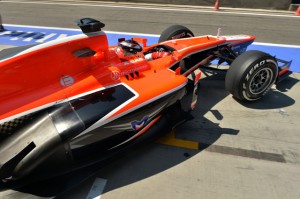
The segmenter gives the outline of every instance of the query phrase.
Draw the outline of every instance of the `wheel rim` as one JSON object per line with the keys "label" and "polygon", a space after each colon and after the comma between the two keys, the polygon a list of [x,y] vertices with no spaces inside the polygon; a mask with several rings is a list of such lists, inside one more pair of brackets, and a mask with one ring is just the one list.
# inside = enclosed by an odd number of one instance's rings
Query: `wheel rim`
{"label": "wheel rim", "polygon": [[252,78],[249,85],[249,91],[253,94],[259,94],[265,91],[269,86],[273,78],[273,71],[269,68],[264,68],[260,70],[252,77]]}

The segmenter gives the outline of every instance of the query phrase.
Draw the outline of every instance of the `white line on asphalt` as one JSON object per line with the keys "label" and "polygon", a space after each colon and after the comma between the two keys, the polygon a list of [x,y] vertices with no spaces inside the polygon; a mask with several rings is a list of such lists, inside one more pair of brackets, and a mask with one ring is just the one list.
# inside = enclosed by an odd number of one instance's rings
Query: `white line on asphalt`
{"label": "white line on asphalt", "polygon": [[122,5],[116,3],[114,3],[118,5],[99,4],[95,4],[89,3],[90,4],[84,3],[69,3],[54,1],[56,2],[51,2],[43,1],[45,2],[25,1],[27,2],[19,1],[0,1],[3,3],[16,3],[29,4],[50,5],[57,5],[76,6],[80,6],[97,7],[116,8],[131,9],[150,10],[167,11],[186,12],[207,13],[218,14],[223,15],[221,14],[230,15],[239,15],[260,16],[278,17],[295,18],[300,18],[297,16],[292,15],[274,14],[267,13],[269,14],[261,13],[240,12],[237,11],[233,12],[229,11],[231,12],[225,11],[227,12],[219,11],[217,12],[212,10],[208,10],[190,9],[182,8],[182,6],[179,10],[178,7],[172,8],[165,8],[154,6],[156,7],[149,7],[133,6],[124,4]]}
{"label": "white line on asphalt", "polygon": [[[26,25],[8,24],[2,24],[5,26],[10,26],[25,27],[30,28],[47,29],[65,30],[72,31],[76,31],[81,32],[80,29],[63,28],[57,27],[52,27],[38,26]],[[110,31],[104,31],[105,33],[116,34],[130,35],[134,35],[142,37],[144,36],[147,37],[158,37],[161,35],[153,34],[135,33],[126,32]],[[283,44],[269,43],[257,42],[252,43],[256,45],[270,46],[283,47],[296,48],[300,48],[300,45],[293,45]]]}
{"label": "white line on asphalt", "polygon": [[107,180],[105,179],[100,178],[96,178],[86,198],[87,199],[100,199],[103,192],[105,186],[107,182]]}

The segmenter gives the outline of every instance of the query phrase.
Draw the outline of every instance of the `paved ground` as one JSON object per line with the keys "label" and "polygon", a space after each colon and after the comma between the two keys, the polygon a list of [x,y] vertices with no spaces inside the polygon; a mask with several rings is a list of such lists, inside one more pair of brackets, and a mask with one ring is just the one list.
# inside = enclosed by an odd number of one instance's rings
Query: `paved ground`
{"label": "paved ground", "polygon": [[6,0],[0,2],[0,12],[4,23],[11,24],[34,25],[42,26],[76,28],[74,21],[84,17],[91,17],[100,20],[106,24],[105,30],[114,31],[123,31],[127,32],[160,34],[165,28],[172,24],[181,24],[187,26],[197,35],[211,34],[216,35],[218,28],[222,28],[222,34],[251,34],[257,37],[256,41],[261,42],[300,45],[299,33],[300,21],[300,17],[294,17],[294,12],[261,10],[229,9],[222,8],[222,10],[218,12],[213,11],[211,7],[198,7],[181,5],[175,7],[164,5],[134,4],[111,3],[95,1],[72,1],[68,0],[62,1],[53,0],[47,1],[40,1],[34,0],[30,1],[14,0]]}
{"label": "paved ground", "polygon": [[[104,168],[96,172],[81,172],[76,174],[77,178],[64,184],[60,182],[60,188],[66,188],[66,192],[55,198],[60,199],[71,199],[87,198],[96,178],[107,179],[104,191],[101,198],[105,199],[118,198],[170,198],[174,199],[189,198],[209,198],[213,199],[218,198],[252,199],[257,198],[281,198],[298,199],[300,195],[300,120],[300,92],[299,73],[295,73],[279,85],[274,87],[267,96],[259,102],[242,104],[233,99],[224,89],[224,75],[209,76],[201,80],[199,91],[199,105],[192,114],[193,119],[179,126],[164,139],[159,142],[151,143],[136,148],[121,158],[114,160]],[[294,24],[299,23],[298,19],[290,18],[265,17],[257,17],[264,26],[260,29],[264,38],[262,42],[268,42],[273,37],[287,44],[291,44],[295,41],[299,42],[299,38],[291,37],[282,39],[280,35],[286,34],[291,36],[295,34],[299,35],[299,30],[295,29],[289,20],[293,20]],[[54,198],[42,191],[41,186],[30,189],[26,189],[19,192],[12,190],[5,191],[0,193],[0,198]],[[26,18],[19,9],[30,9],[24,5],[14,9],[8,6],[4,15],[8,15],[9,23],[17,23],[16,17],[7,13],[14,10],[24,17],[20,20],[25,24],[42,25],[33,23],[33,19]],[[277,19],[287,27],[286,31],[279,32],[279,27],[275,25]],[[195,20],[182,14],[174,13],[174,17],[184,17],[183,21]],[[48,190],[57,189],[56,182],[42,187]],[[217,16],[212,16],[210,22],[222,23]],[[45,13],[50,12],[48,7],[35,8]],[[252,21],[251,16],[243,16],[240,20]],[[130,31],[123,26],[115,31]],[[224,24],[226,29],[237,24]],[[49,26],[59,26],[52,21]],[[67,189],[72,183],[76,184],[71,189]],[[114,22],[118,23],[122,19],[117,18]],[[137,17],[138,20],[148,20]],[[232,16],[232,20],[239,20]],[[151,22],[156,20],[150,17]],[[271,23],[264,21],[269,19]],[[82,178],[87,180],[81,182]],[[206,26],[212,28],[210,24]],[[92,187],[99,192],[96,187]],[[77,10],[72,7],[73,11]]]}

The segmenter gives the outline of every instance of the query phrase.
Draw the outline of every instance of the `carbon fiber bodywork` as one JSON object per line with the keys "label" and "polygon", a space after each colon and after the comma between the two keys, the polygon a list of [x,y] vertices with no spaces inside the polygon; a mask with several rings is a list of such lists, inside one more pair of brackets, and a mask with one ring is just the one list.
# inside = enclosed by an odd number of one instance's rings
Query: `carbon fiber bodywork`
{"label": "carbon fiber bodywork", "polygon": [[[123,85],[117,85],[117,86],[109,88],[60,104],[39,112],[33,117],[28,116],[16,119],[11,122],[5,123],[2,127],[2,132],[8,132],[8,124],[19,123],[19,130],[13,134],[8,136],[1,144],[0,151],[1,155],[0,160],[0,177],[3,179],[18,179],[23,177],[35,169],[45,160],[51,156],[53,159],[63,159],[68,162],[66,165],[78,165],[82,166],[98,160],[104,159],[110,153],[116,151],[123,145],[127,145],[131,143],[131,137],[133,137],[159,115],[164,114],[164,110],[174,104],[183,97],[185,93],[184,87],[178,91],[158,99],[127,114],[100,126],[93,130],[84,132],[90,127],[106,116],[115,109],[135,96],[130,90]],[[134,121],[143,122],[140,129],[134,129],[132,125]],[[24,123],[16,121],[23,121],[26,119],[31,121]],[[143,121],[146,115],[147,119]]]}

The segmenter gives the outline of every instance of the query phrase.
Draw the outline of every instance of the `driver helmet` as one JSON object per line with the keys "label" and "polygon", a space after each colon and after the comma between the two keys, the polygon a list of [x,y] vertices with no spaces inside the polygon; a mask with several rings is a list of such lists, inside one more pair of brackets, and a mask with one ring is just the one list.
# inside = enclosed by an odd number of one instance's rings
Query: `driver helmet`
{"label": "driver helmet", "polygon": [[142,49],[143,48],[139,45],[140,44],[132,39],[130,40],[126,40],[119,42],[117,49],[116,47],[116,52],[119,58],[125,60],[130,60],[138,58],[142,58],[144,57],[142,51],[141,53]]}

